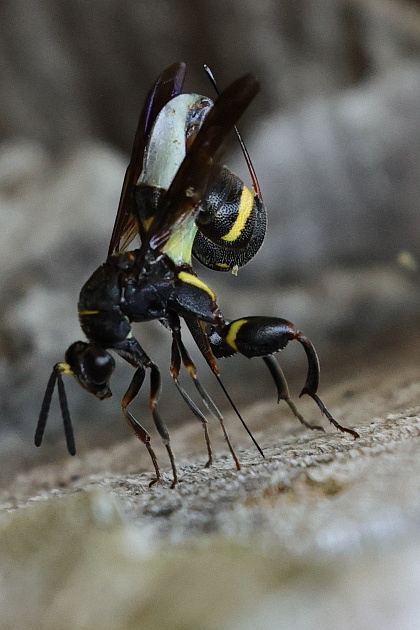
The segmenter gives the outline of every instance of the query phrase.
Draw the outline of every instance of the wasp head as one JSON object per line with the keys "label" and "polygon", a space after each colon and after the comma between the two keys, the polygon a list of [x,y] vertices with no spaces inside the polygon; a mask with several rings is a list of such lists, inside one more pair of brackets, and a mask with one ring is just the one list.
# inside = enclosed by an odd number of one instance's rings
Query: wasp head
{"label": "wasp head", "polygon": [[60,364],[61,372],[74,375],[82,387],[93,394],[101,400],[110,397],[112,394],[108,384],[115,367],[115,362],[112,356],[104,349],[81,341],[77,341],[68,348],[65,355],[65,363]]}
{"label": "wasp head", "polygon": [[36,447],[41,445],[48,416],[53,393],[57,383],[58,392],[68,450],[71,455],[75,455],[76,449],[67,399],[61,374],[73,374],[84,389],[92,393],[100,399],[108,398],[112,395],[108,383],[115,366],[114,358],[102,348],[79,341],[72,344],[68,349],[65,356],[65,362],[57,363],[54,367],[49,379],[42,404],[34,439]]}

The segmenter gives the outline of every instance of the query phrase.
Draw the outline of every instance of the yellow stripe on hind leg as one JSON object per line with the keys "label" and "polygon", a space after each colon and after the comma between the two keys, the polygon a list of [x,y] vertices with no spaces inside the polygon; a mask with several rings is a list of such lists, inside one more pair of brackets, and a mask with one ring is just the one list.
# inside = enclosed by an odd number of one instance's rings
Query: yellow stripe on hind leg
{"label": "yellow stripe on hind leg", "polygon": [[228,333],[225,338],[226,343],[237,352],[238,350],[236,343],[236,338],[238,333],[242,326],[249,321],[245,318],[234,321],[230,324]]}

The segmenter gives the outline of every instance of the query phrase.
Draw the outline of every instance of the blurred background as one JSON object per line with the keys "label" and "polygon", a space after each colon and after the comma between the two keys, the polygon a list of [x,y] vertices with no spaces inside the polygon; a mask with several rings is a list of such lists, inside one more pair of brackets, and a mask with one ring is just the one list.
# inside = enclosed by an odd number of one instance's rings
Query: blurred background
{"label": "blurred background", "polygon": [[[392,363],[400,335],[409,335],[419,344],[420,141],[420,3],[416,0],[220,0],[187,2],[180,0],[89,0],[2,0],[0,12],[0,209],[1,216],[0,339],[0,452],[4,482],[24,467],[66,455],[59,410],[54,404],[47,431],[47,445],[38,451],[33,445],[33,434],[51,366],[62,359],[69,344],[82,337],[77,320],[77,298],[82,284],[105,259],[131,144],[145,94],[158,74],[176,60],[188,63],[186,90],[214,96],[203,70],[203,62],[210,65],[222,87],[249,70],[259,77],[262,91],[239,124],[262,186],[269,215],[269,228],[264,248],[236,277],[196,270],[217,292],[219,305],[227,318],[256,314],[277,315],[291,320],[313,340],[328,374],[336,379],[369,359],[370,352],[390,347],[386,361]],[[70,379],[65,379],[79,451],[129,437],[130,432],[121,420],[119,401],[129,383],[133,369],[119,361],[113,384],[114,397],[101,403]],[[236,358],[220,366],[228,387],[240,407],[257,397],[275,396],[262,362]],[[170,338],[162,326],[150,324],[134,326],[137,338],[166,375],[169,366]],[[170,427],[183,420],[194,421],[166,377],[162,397],[162,411]],[[280,357],[297,395],[305,374],[305,359],[301,349],[287,349]],[[234,139],[225,162],[248,182],[246,170]],[[146,395],[142,393],[133,405],[134,414],[149,428]],[[224,401],[210,379],[207,386],[222,409]],[[207,372],[196,351],[194,355],[207,385]]]}

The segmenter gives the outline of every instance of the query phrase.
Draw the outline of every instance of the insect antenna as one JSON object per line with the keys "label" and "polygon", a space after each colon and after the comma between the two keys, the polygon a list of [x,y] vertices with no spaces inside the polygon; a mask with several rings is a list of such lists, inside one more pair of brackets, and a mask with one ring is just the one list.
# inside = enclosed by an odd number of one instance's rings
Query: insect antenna
{"label": "insect antenna", "polygon": [[43,439],[45,428],[56,383],[57,381],[59,399],[63,421],[66,441],[68,451],[71,455],[75,455],[76,451],[73,430],[70,417],[67,398],[61,373],[59,366],[55,365],[48,381],[35,433],[34,442],[38,448],[41,444]]}
{"label": "insect antenna", "polygon": [[70,416],[67,398],[61,373],[58,370],[57,375],[57,383],[58,389],[59,399],[62,415],[67,448],[69,453],[74,456],[76,453],[76,449],[73,430]]}
{"label": "insect antenna", "polygon": [[38,447],[41,445],[44,433],[49,411],[51,403],[52,397],[57,379],[58,374],[55,367],[54,368],[49,379],[47,385],[36,429],[34,440],[35,445]]}
{"label": "insect antenna", "polygon": [[[262,199],[261,191],[254,167],[252,162],[248,151],[240,133],[236,125],[235,124],[234,129],[236,134],[243,154],[251,177],[253,187],[255,192],[260,199]],[[213,73],[207,64],[204,64],[204,69],[210,80],[217,95],[221,95],[219,90]]]}

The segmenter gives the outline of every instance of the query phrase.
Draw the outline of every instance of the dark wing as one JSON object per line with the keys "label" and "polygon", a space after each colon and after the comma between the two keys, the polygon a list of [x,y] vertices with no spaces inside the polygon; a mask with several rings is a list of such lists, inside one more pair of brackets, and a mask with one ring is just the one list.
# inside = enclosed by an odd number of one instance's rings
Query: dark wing
{"label": "dark wing", "polygon": [[217,176],[219,171],[217,158],[224,140],[257,93],[259,89],[259,84],[253,75],[248,74],[236,81],[223,91],[206,117],[195,139],[191,145],[175,176],[171,185],[164,195],[150,227],[137,254],[135,264],[132,271],[133,275],[141,272],[145,258],[149,250],[157,251],[163,247],[173,232],[194,210],[200,202],[208,186]]}
{"label": "dark wing", "polygon": [[137,226],[133,209],[133,189],[142,171],[144,151],[150,131],[157,116],[166,103],[181,92],[186,72],[186,63],[180,62],[171,65],[161,73],[147,95],[139,120],[133,144],[131,156],[125,175],[116,218],[108,250],[108,256],[127,246],[138,232]]}

